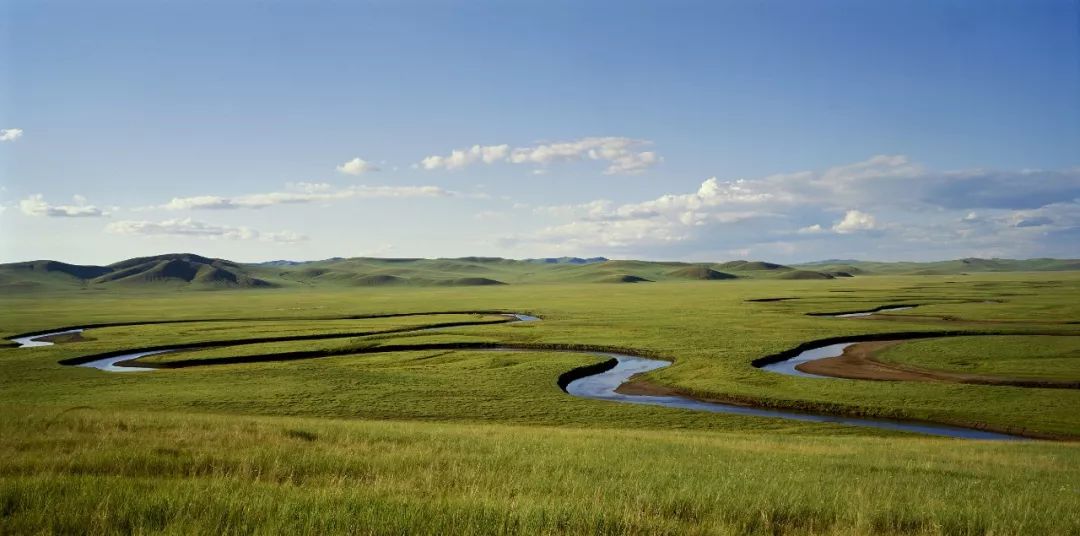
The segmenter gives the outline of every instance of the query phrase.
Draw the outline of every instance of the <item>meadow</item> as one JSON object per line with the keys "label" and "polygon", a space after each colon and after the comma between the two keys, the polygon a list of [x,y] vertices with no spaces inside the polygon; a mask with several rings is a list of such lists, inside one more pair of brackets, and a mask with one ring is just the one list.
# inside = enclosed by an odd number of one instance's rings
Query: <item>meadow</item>
{"label": "meadow", "polygon": [[[0,298],[0,328],[4,337],[71,325],[134,323],[94,329],[50,347],[0,349],[0,512],[0,532],[249,532],[733,534],[958,534],[1075,533],[1080,531],[1080,391],[938,383],[799,378],[756,370],[750,362],[815,339],[878,333],[964,333],[969,335],[896,345],[880,357],[923,367],[1029,377],[1076,378],[1080,309],[1080,272],[843,277],[829,280],[671,281],[645,284],[551,283],[506,286],[204,290],[120,288],[11,293]],[[848,426],[697,412],[572,398],[555,385],[559,374],[603,359],[587,353],[544,352],[543,347],[577,346],[617,348],[674,361],[643,379],[646,385],[705,399],[851,415],[898,418],[974,426],[1051,439],[999,443],[936,438]],[[327,356],[293,361],[200,366],[120,374],[58,364],[80,356],[161,345],[324,335],[331,337],[208,347],[146,358],[152,367],[237,356],[320,350]],[[485,342],[535,347],[526,351],[426,350],[424,344]],[[918,304],[916,308],[867,318],[841,319],[807,314],[870,309],[890,304]],[[508,323],[495,312],[533,313],[542,322]],[[379,345],[418,346],[410,352],[368,353]],[[451,314],[364,318],[373,315],[436,312]],[[443,323],[470,323],[430,331],[414,329]]]}
{"label": "meadow", "polygon": [[883,360],[941,370],[990,374],[1022,378],[1027,377],[1072,380],[1080,380],[1080,338],[1045,336],[1026,336],[1014,335],[930,340],[913,342],[890,349],[882,354]]}

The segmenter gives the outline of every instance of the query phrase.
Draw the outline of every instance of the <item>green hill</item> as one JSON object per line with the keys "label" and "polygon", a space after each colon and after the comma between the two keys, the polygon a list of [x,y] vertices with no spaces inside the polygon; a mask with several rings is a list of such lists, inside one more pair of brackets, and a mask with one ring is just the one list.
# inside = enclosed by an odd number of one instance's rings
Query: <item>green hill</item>
{"label": "green hill", "polygon": [[1024,260],[971,258],[926,263],[835,260],[789,266],[761,261],[739,260],[720,263],[665,262],[574,257],[518,260],[490,257],[424,258],[333,258],[316,261],[279,260],[263,263],[242,263],[190,254],[167,254],[125,260],[105,266],[77,265],[50,260],[27,261],[0,265],[0,292],[29,292],[54,289],[163,288],[203,290],[290,287],[337,287],[348,288],[426,286],[477,286],[558,283],[617,283],[683,281],[714,281],[720,284],[729,279],[783,279],[808,281],[879,275],[952,275],[981,272],[1080,270],[1080,259],[1036,259]]}
{"label": "green hill", "polygon": [[678,278],[698,280],[713,280],[734,279],[738,277],[728,273],[722,272],[712,269],[705,265],[695,265],[676,269],[668,272],[668,275]]}
{"label": "green hill", "polygon": [[886,275],[957,275],[965,273],[1002,272],[1070,271],[1080,270],[1080,259],[1061,259],[1041,258],[1021,260],[1011,259],[999,259],[966,258],[953,260],[930,262],[885,262],[846,260],[825,261],[801,264],[794,267],[810,270],[829,272],[845,272],[855,275],[877,274]]}
{"label": "green hill", "polygon": [[796,280],[809,280],[832,279],[835,277],[829,273],[806,270],[788,270],[779,275],[777,279]]}

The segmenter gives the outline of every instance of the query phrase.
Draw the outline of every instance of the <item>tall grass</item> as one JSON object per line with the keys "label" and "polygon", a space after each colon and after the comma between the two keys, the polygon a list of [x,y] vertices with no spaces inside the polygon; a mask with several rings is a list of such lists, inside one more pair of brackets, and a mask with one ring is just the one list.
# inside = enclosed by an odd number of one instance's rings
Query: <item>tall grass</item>
{"label": "tall grass", "polygon": [[77,410],[55,415],[5,407],[6,418],[0,428],[0,528],[1,532],[182,533],[409,533],[800,534],[1070,534],[1080,530],[1080,447],[1060,443],[994,444],[935,439],[837,438],[736,433],[674,432],[247,417]]}
{"label": "tall grass", "polygon": [[[330,317],[391,312],[499,310],[539,314],[544,322],[451,328],[438,331],[261,344],[157,356],[160,361],[311,349],[339,350],[381,344],[473,341],[626,347],[675,360],[647,380],[704,396],[741,398],[763,404],[875,415],[1019,426],[1063,436],[1080,436],[1080,391],[923,383],[804,379],[771,374],[749,366],[752,360],[816,338],[916,330],[949,330],[1080,333],[1080,274],[1058,273],[931,277],[882,277],[819,281],[752,281],[615,285],[545,285],[469,288],[183,292],[83,291],[0,296],[0,330],[6,335],[75,324],[180,319],[250,319],[201,323],[112,327],[87,331],[85,340],[34,349],[0,348],[0,533],[290,533],[925,534],[1080,534],[1080,452],[1074,443],[1026,442],[994,444],[918,437],[887,431],[630,405],[569,397],[555,383],[560,373],[602,358],[569,353],[468,351],[349,355],[285,363],[258,363],[121,374],[58,365],[58,361],[88,354],[180,342],[222,341],[259,336],[351,333],[427,325],[443,318],[325,320]],[[805,313],[870,308],[897,302],[925,304],[888,320],[819,318]],[[951,339],[956,356],[965,352],[964,339]],[[984,353],[995,348],[979,342],[965,348]],[[797,297],[781,302],[746,302],[767,297]],[[1009,367],[1026,358],[1010,349]],[[998,367],[989,355],[982,366]]]}

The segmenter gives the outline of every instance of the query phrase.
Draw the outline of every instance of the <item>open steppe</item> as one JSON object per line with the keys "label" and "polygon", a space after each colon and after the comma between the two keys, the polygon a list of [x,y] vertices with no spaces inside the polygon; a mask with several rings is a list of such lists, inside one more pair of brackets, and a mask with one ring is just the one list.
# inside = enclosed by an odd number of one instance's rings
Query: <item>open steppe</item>
{"label": "open steppe", "polygon": [[[1080,323],[1080,273],[1064,271],[927,276],[865,276],[807,280],[753,279],[654,282],[647,284],[545,283],[475,287],[249,288],[203,291],[167,285],[6,293],[0,319],[5,338],[69,327],[100,325],[36,348],[0,348],[0,404],[6,416],[0,436],[0,505],[4,532],[291,531],[363,530],[405,532],[786,533],[1067,534],[1080,530],[1080,448],[1080,390],[956,383],[951,381],[883,381],[794,377],[756,369],[751,363],[816,340],[922,334],[922,339],[890,346],[874,359],[925,369],[1050,380],[1077,380]],[[957,425],[1044,439],[996,442],[943,438],[861,427],[703,412],[576,398],[559,389],[560,374],[605,360],[598,355],[549,349],[617,349],[674,363],[634,380],[633,388],[752,406]],[[66,364],[98,354],[180,344],[191,349],[141,358],[139,366],[180,368],[115,374]],[[810,314],[867,310],[898,304],[918,307],[852,319]],[[541,316],[541,322],[508,322],[503,312]],[[475,346],[517,346],[512,352]]]}

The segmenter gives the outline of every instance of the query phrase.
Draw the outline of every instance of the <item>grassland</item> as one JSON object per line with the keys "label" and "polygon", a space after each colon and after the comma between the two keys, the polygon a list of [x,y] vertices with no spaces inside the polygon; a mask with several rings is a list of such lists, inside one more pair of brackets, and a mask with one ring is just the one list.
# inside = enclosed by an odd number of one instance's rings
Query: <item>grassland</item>
{"label": "grassland", "polygon": [[[1061,437],[1080,437],[1080,393],[1076,391],[930,383],[803,379],[767,373],[748,366],[752,360],[821,337],[915,331],[1005,333],[1014,342],[1043,333],[1079,334],[1080,290],[1080,273],[671,282],[635,285],[553,284],[458,288],[256,289],[192,292],[138,288],[15,293],[0,298],[0,327],[6,336],[68,325],[173,320],[202,321],[89,329],[84,339],[35,349],[0,348],[0,479],[0,532],[211,532],[403,532],[785,533],[1068,534],[1080,531],[1080,450],[1074,442],[964,443],[875,430],[572,399],[554,384],[559,373],[600,359],[586,354],[446,350],[346,355],[291,362],[209,366],[122,375],[58,365],[58,361],[88,354],[181,342],[224,341],[276,334],[342,336],[331,340],[287,341],[202,349],[154,357],[157,363],[255,353],[468,341],[621,347],[674,360],[674,365],[650,375],[647,381],[698,396],[790,408],[986,425]],[[498,317],[471,314],[343,319],[347,316],[434,311],[508,311],[538,314],[544,322],[450,327],[437,332],[371,333],[453,320],[496,321]],[[985,367],[1054,365],[1065,375],[1075,348],[1051,344],[1026,358],[1012,351],[973,354]],[[806,314],[871,308],[894,303],[920,303],[920,307],[878,319],[834,319]],[[994,336],[933,340],[954,349],[995,350]],[[747,302],[770,297],[797,298],[778,302]]]}
{"label": "grassland", "polygon": [[323,533],[334,532],[440,534],[501,533],[674,534],[870,534],[1068,534],[1080,525],[1077,503],[1080,450],[1056,444],[965,444],[961,450],[953,440],[812,437],[796,434],[581,428],[224,416],[75,409],[67,412],[20,413],[3,421],[0,499],[4,532],[109,533]]}
{"label": "grassland", "polygon": [[1022,336],[992,336],[988,337],[968,337],[911,342],[887,349],[877,356],[884,361],[917,366],[935,370],[996,375],[1004,377],[1068,380],[1080,380],[1080,337]]}

